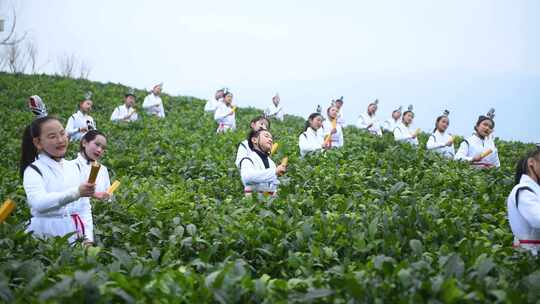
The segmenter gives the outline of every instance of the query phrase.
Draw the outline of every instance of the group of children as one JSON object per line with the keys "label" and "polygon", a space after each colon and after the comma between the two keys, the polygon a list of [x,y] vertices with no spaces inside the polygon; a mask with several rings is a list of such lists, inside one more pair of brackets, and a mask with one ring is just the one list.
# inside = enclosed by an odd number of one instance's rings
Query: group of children
{"label": "group of children", "polygon": [[[96,129],[95,120],[89,116],[92,107],[91,94],[79,103],[79,111],[71,116],[65,129],[58,119],[47,115],[46,107],[39,96],[30,97],[29,106],[37,118],[24,130],[20,171],[32,216],[28,230],[39,236],[60,236],[72,233],[69,241],[82,240],[87,244],[94,242],[92,213],[90,198],[98,200],[110,200],[111,196],[106,190],[110,185],[109,175],[106,167],[102,166],[94,183],[88,180],[92,164],[103,156],[107,143],[106,135]],[[271,198],[277,195],[280,177],[287,172],[287,158],[278,165],[270,158],[276,146],[270,131],[271,119],[282,120],[284,113],[278,93],[272,99],[272,104],[262,115],[251,120],[248,138],[239,144],[234,165],[239,169],[245,195]],[[520,161],[516,171],[516,185],[508,198],[508,212],[510,224],[516,238],[515,245],[530,249],[535,255],[540,247],[540,149],[536,149]],[[470,162],[476,167],[483,168],[499,167],[500,163],[492,134],[494,127],[494,110],[490,110],[487,115],[481,115],[476,122],[473,135],[465,139],[455,154],[452,136],[447,131],[450,113],[446,111],[435,120],[435,127],[426,144],[426,148],[437,152],[447,157]],[[299,136],[298,143],[301,156],[323,150],[339,148],[344,145],[344,122],[341,112],[343,101],[343,97],[333,101],[326,111],[326,118],[321,114],[321,106],[307,118],[303,132]],[[392,132],[396,141],[405,142],[417,146],[419,131],[411,129],[414,116],[412,105],[402,115],[400,106],[392,112],[391,118],[380,124],[376,116],[378,100],[374,100],[358,120],[357,127],[377,136],[381,136],[383,131]],[[236,107],[232,104],[233,94],[227,89],[221,89],[205,104],[205,111],[212,112],[218,125],[217,132],[231,131],[236,129]],[[132,91],[125,94],[124,105],[115,108],[110,120],[117,121],[133,121],[138,119],[135,107],[135,96]],[[142,106],[149,114],[158,117],[165,116],[160,94],[162,89],[161,84],[155,85]],[[64,159],[70,141],[80,141],[78,157],[72,161]]]}

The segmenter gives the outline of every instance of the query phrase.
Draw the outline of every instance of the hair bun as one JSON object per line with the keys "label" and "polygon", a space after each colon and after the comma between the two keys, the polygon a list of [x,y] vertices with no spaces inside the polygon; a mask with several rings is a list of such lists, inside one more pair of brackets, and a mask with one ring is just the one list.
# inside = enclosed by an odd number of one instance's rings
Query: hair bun
{"label": "hair bun", "polygon": [[445,109],[443,113],[443,116],[449,116],[450,112],[449,110]]}
{"label": "hair bun", "polygon": [[409,109],[407,110],[412,112],[413,110],[413,105],[411,104],[410,104],[407,109]]}
{"label": "hair bun", "polygon": [[486,115],[486,116],[492,120],[494,119],[495,115],[495,109],[493,108],[491,108]]}

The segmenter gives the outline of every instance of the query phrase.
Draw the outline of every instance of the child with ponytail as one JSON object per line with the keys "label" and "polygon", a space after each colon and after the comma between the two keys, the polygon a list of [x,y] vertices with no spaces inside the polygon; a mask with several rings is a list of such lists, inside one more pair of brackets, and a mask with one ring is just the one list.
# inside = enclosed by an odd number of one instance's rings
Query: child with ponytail
{"label": "child with ponytail", "polygon": [[23,180],[23,184],[32,216],[27,231],[32,232],[39,237],[62,236],[71,233],[75,233],[70,238],[71,242],[79,238],[84,238],[84,227],[80,216],[75,210],[75,203],[82,197],[89,197],[95,194],[95,185],[82,180],[80,172],[74,163],[65,161],[64,157],[68,147],[68,136],[61,123],[58,119],[50,116],[45,116],[35,120],[25,129],[22,140],[20,171]]}

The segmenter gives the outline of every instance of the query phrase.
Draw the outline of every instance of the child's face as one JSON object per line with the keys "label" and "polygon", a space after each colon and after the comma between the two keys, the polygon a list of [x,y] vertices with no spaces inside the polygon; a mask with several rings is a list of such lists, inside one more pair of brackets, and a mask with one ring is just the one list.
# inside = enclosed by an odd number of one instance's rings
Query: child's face
{"label": "child's face", "polygon": [[336,118],[338,110],[336,106],[332,107],[328,110],[328,114],[329,118],[333,119]]}
{"label": "child's face", "polygon": [[323,121],[321,116],[316,116],[310,121],[310,125],[312,129],[317,130],[320,128],[321,128],[322,124]]}
{"label": "child's face", "polygon": [[225,103],[228,104],[228,105],[232,103],[233,95],[231,94],[227,94],[224,98]]}
{"label": "child's face", "polygon": [[91,160],[94,161],[98,160],[102,157],[106,150],[107,142],[105,137],[101,135],[97,135],[92,141],[88,142],[83,141],[82,145],[85,151],[86,156]]}
{"label": "child's face", "polygon": [[491,121],[486,119],[487,120],[484,120],[478,125],[477,130],[478,134],[484,137],[486,137],[490,135],[493,130],[493,125]]}
{"label": "child's face", "polygon": [[135,102],[135,98],[132,96],[130,95],[125,98],[125,102],[126,106],[130,107],[134,106]]}
{"label": "child's face", "polygon": [[268,130],[268,121],[267,123],[266,119],[261,119],[251,125],[251,128],[254,130],[262,130],[260,129]]}
{"label": "child's face", "polygon": [[398,120],[401,116],[401,112],[397,111],[394,111],[392,114],[392,116],[394,120]]}
{"label": "child's face", "polygon": [[371,104],[368,108],[368,113],[371,115],[375,114],[377,110],[377,105],[373,104]]}
{"label": "child's face", "polygon": [[254,141],[254,144],[258,145],[259,149],[263,152],[270,152],[272,147],[273,141],[271,133],[267,131],[264,131],[259,134],[258,138],[251,139]]}
{"label": "child's face", "polygon": [[80,110],[84,113],[89,113],[92,109],[93,102],[90,100],[86,100],[82,102],[81,102],[80,106]]}
{"label": "child's face", "polygon": [[41,125],[41,132],[40,136],[33,139],[33,142],[38,151],[44,151],[52,157],[63,158],[67,150],[68,146],[68,137],[62,125],[59,121],[55,120],[49,120]]}
{"label": "child's face", "polygon": [[403,116],[403,119],[404,123],[409,124],[411,124],[413,120],[414,116],[413,113],[409,112],[407,114]]}
{"label": "child's face", "polygon": [[440,132],[445,132],[447,129],[449,125],[449,119],[446,117],[444,117],[440,119],[438,123],[437,128]]}

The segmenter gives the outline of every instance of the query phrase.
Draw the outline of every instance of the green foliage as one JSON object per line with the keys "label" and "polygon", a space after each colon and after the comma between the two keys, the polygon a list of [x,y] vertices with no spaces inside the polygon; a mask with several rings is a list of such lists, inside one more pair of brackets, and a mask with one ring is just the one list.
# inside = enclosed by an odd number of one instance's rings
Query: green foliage
{"label": "green foliage", "polygon": [[[304,120],[288,115],[284,122],[273,122],[272,131],[281,147],[274,159],[289,156],[291,169],[282,180],[279,198],[271,202],[257,202],[244,198],[238,172],[233,164],[237,145],[246,135],[249,120],[261,111],[240,108],[238,114],[240,130],[222,135],[215,135],[215,123],[203,110],[204,101],[189,97],[163,96],[167,118],[161,121],[142,114],[140,121],[129,124],[113,124],[108,120],[114,108],[122,102],[125,86],[46,76],[28,76],[0,74],[1,137],[0,198],[12,197],[18,204],[16,211],[0,228],[0,302],[136,302],[143,303],[262,302],[266,303],[315,302],[375,302],[379,303],[458,302],[536,302],[540,285],[539,261],[510,247],[512,238],[506,218],[505,198],[512,187],[514,162],[531,146],[523,143],[498,141],[502,169],[479,172],[462,163],[448,161],[424,150],[396,144],[388,133],[380,140],[351,127],[345,128],[346,148],[300,159],[297,142]],[[123,181],[113,203],[93,202],[97,246],[89,249],[65,246],[65,238],[38,240],[24,232],[29,214],[17,169],[22,129],[33,119],[26,107],[26,97],[39,93],[52,113],[58,114],[65,122],[87,90],[94,91],[94,117],[99,128],[109,136],[108,151],[103,161],[114,178]],[[72,143],[68,159],[75,155],[77,148]],[[137,90],[139,105],[146,94]],[[424,133],[419,140],[424,144],[428,138]]]}

